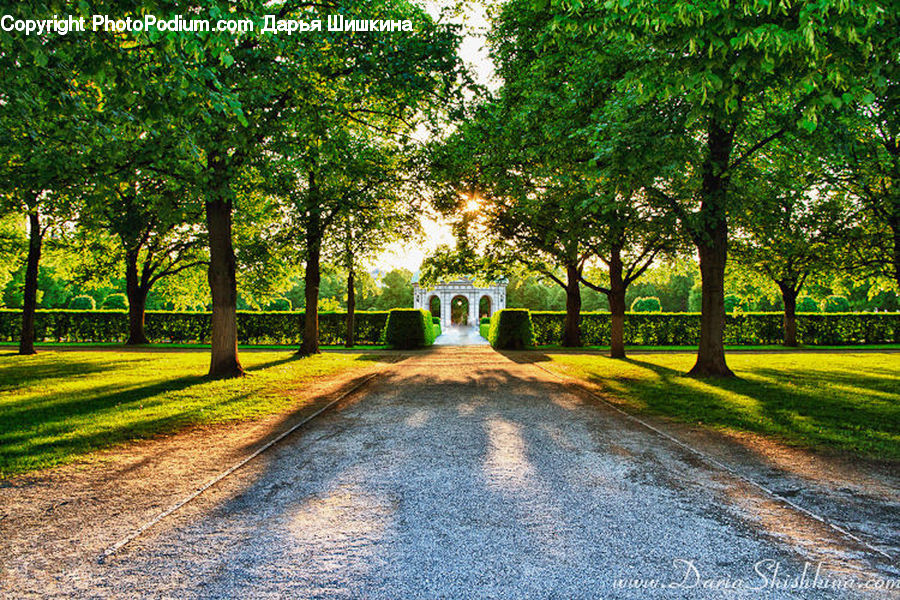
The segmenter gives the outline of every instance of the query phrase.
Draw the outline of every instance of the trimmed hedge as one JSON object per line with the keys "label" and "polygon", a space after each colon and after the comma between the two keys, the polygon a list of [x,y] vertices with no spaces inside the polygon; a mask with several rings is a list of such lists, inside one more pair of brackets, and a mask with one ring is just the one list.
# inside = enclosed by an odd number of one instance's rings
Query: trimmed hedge
{"label": "trimmed hedge", "polygon": [[[900,343],[900,313],[801,313],[797,315],[797,340],[804,345],[836,345]],[[126,311],[37,310],[35,325],[37,342],[99,342],[124,343],[128,333],[128,319]],[[625,342],[630,345],[695,345],[699,336],[700,315],[696,313],[626,313]],[[303,312],[262,312],[238,311],[238,337],[241,344],[272,344],[297,345],[302,342]],[[151,341],[158,343],[208,343],[210,334],[210,314],[205,312],[147,311],[145,319],[146,333]],[[744,313],[726,316],[726,344],[739,345],[781,344],[783,340],[782,313]],[[561,343],[565,314],[561,312],[531,312],[531,320],[535,345],[557,345]],[[359,345],[382,345],[389,312],[356,312],[356,338]],[[606,313],[582,313],[582,337],[584,345],[608,345],[610,315]],[[321,345],[343,345],[346,313],[324,313],[319,314],[320,340]],[[0,341],[16,342],[20,333],[21,310],[0,308]]]}
{"label": "trimmed hedge", "polygon": [[422,309],[391,309],[389,313],[385,330],[385,342],[393,348],[409,349],[430,346],[434,343],[435,335],[433,319],[429,311]]}
{"label": "trimmed hedge", "polygon": [[520,350],[534,345],[532,323],[530,313],[527,309],[502,309],[492,315],[490,325],[488,339],[492,346],[497,349]]}
{"label": "trimmed hedge", "polygon": [[[900,343],[900,313],[809,313],[797,315],[797,335],[799,343],[807,345],[838,345]],[[699,339],[700,313],[632,313],[625,316],[625,343],[629,345],[696,345]],[[783,343],[783,312],[743,313],[726,316],[725,343],[732,345],[773,345]],[[562,342],[565,312],[533,312],[531,317],[536,345],[558,345]],[[581,332],[584,345],[609,345],[610,313],[582,313]]]}
{"label": "trimmed hedge", "polygon": [[121,293],[115,293],[106,297],[100,307],[105,310],[127,310],[129,307],[129,302],[126,295]]}
{"label": "trimmed hedge", "polygon": [[69,303],[70,310],[96,310],[96,303],[93,297],[86,295],[79,295],[71,299]]}
{"label": "trimmed hedge", "polygon": [[637,298],[632,302],[631,309],[634,312],[640,312],[644,313],[649,312],[655,312],[657,313],[662,311],[660,300],[654,296],[649,297],[641,297]]}
{"label": "trimmed hedge", "polygon": [[[124,311],[37,310],[35,322],[35,337],[37,342],[51,342],[124,343],[128,336],[128,314]],[[238,325],[238,339],[241,344],[264,345],[270,344],[287,345],[299,345],[302,341],[304,312],[267,312],[239,311],[237,315]],[[210,312],[147,311],[145,315],[145,328],[148,338],[154,343],[208,343],[210,336]],[[355,313],[355,342],[360,345],[381,345],[388,312],[359,312]],[[342,345],[345,341],[346,313],[319,313],[319,337],[321,345]],[[21,310],[0,309],[0,341],[16,342],[20,333]]]}

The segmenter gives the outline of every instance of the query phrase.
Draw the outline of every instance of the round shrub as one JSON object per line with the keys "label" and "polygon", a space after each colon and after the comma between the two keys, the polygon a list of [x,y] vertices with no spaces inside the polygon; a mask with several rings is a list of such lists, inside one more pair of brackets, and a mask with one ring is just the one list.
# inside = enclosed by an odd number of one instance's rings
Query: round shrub
{"label": "round shrub", "polygon": [[96,310],[96,305],[95,300],[91,296],[85,295],[74,296],[69,303],[69,308],[73,310]]}
{"label": "round shrub", "polygon": [[292,310],[291,304],[289,300],[285,298],[276,298],[269,304],[267,310],[275,312],[284,312]]}
{"label": "round shrub", "polygon": [[114,293],[105,298],[101,306],[103,309],[116,310],[127,310],[129,306],[128,300],[126,295],[122,293]]}
{"label": "round shrub", "polygon": [[526,309],[503,309],[495,313],[491,318],[488,339],[492,346],[497,349],[521,350],[533,346],[533,330],[530,312]]}
{"label": "round shrub", "polygon": [[813,299],[807,296],[799,297],[796,303],[796,312],[802,312],[806,313],[811,312],[819,312],[819,306],[817,302]]}
{"label": "round shrub", "polygon": [[850,312],[850,305],[848,300],[846,297],[835,295],[831,295],[823,299],[821,307],[822,312],[831,313]]}
{"label": "round shrub", "polygon": [[634,300],[631,306],[631,312],[661,312],[662,310],[661,303],[657,297],[641,297]]}
{"label": "round shrub", "polygon": [[392,309],[389,313],[385,330],[385,342],[393,348],[408,349],[429,346],[433,344],[435,337],[431,312],[420,309]]}
{"label": "round shrub", "polygon": [[724,297],[724,301],[725,311],[729,313],[733,312],[736,308],[741,306],[742,301],[741,297],[735,294],[726,294]]}

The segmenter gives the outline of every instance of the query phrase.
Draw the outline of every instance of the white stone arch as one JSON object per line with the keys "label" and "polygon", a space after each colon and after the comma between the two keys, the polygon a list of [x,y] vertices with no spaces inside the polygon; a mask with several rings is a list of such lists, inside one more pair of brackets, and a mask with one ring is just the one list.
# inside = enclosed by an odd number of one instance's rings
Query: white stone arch
{"label": "white stone arch", "polygon": [[487,313],[483,316],[490,317],[495,311],[494,306],[494,302],[490,294],[483,294],[479,297],[478,304],[478,314],[481,319],[481,301],[487,299]]}
{"label": "white stone arch", "polygon": [[469,310],[468,321],[470,325],[478,326],[479,308],[480,302],[483,297],[487,297],[490,305],[490,314],[506,308],[506,280],[502,280],[485,287],[476,287],[470,279],[462,279],[437,285],[433,288],[422,288],[418,283],[418,272],[414,277],[412,283],[414,290],[414,307],[429,310],[432,297],[437,297],[440,304],[440,316],[441,326],[445,329],[451,325],[451,300],[457,296],[462,296],[466,298]]}

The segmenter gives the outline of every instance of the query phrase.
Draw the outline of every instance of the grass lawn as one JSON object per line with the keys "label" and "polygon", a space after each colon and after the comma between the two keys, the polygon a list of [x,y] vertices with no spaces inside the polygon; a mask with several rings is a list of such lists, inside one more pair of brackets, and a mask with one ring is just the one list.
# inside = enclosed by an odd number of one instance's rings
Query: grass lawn
{"label": "grass lawn", "polygon": [[297,401],[280,392],[297,388],[315,378],[369,365],[378,357],[348,353],[328,353],[300,359],[291,352],[256,352],[243,354],[240,360],[251,376],[235,380],[209,381],[202,376],[208,368],[209,352],[68,352],[44,352],[29,358],[0,353],[0,477],[65,463],[96,450],[125,441],[171,432],[188,426],[254,418],[284,410]]}
{"label": "grass lawn", "polygon": [[717,428],[752,432],[777,438],[789,444],[812,448],[829,448],[874,458],[900,460],[900,354],[882,353],[783,353],[729,354],[728,363],[741,380],[698,380],[682,376],[693,364],[695,356],[687,354],[644,354],[623,360],[614,360],[598,355],[548,354],[550,368],[597,384],[616,402],[633,411],[644,411]]}

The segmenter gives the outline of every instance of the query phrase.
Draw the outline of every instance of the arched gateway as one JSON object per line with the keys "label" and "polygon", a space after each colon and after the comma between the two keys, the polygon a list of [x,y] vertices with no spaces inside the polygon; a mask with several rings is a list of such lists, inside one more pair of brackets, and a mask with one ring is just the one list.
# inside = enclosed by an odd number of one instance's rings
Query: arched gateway
{"label": "arched gateway", "polygon": [[[441,326],[445,329],[451,325],[453,312],[452,305],[454,298],[462,297],[467,301],[468,311],[467,324],[478,327],[480,313],[479,306],[486,309],[486,313],[480,316],[490,316],[493,312],[506,308],[506,281],[501,281],[487,287],[476,287],[469,279],[462,279],[452,282],[439,284],[432,289],[427,289],[419,286],[418,273],[413,277],[412,284],[414,291],[414,308],[420,308],[432,311],[432,315],[440,318]],[[487,298],[487,302],[481,301]]]}

